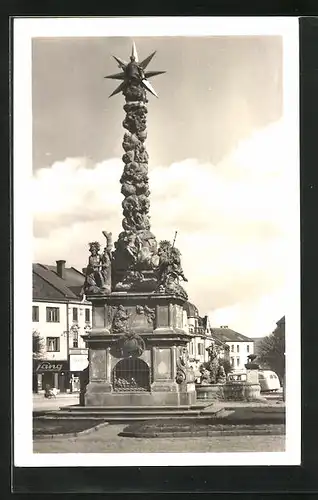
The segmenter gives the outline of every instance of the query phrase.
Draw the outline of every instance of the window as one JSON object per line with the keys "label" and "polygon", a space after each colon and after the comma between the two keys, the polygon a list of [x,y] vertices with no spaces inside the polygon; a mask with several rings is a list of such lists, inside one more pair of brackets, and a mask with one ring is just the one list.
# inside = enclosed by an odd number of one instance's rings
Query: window
{"label": "window", "polygon": [[192,355],[193,355],[193,344],[191,341],[189,344],[189,354]]}
{"label": "window", "polygon": [[235,358],[231,357],[231,366],[234,367],[234,359]]}
{"label": "window", "polygon": [[32,321],[34,322],[38,322],[39,320],[39,306],[32,306]]}
{"label": "window", "polygon": [[248,354],[250,350],[250,346],[248,345],[247,345],[247,352]]}
{"label": "window", "polygon": [[202,343],[198,343],[198,353],[199,355],[203,355],[203,345]]}
{"label": "window", "polygon": [[236,365],[239,366],[240,362],[240,358],[238,358],[240,357],[236,358]]}
{"label": "window", "polygon": [[78,309],[75,307],[73,307],[73,321],[76,322],[78,321]]}
{"label": "window", "polygon": [[78,331],[79,330],[75,329],[73,331],[73,348],[78,348]]}
{"label": "window", "polygon": [[85,322],[88,323],[90,322],[90,309],[85,309]]}
{"label": "window", "polygon": [[231,347],[231,352],[234,352],[234,344],[232,344]]}
{"label": "window", "polygon": [[56,352],[60,351],[60,338],[58,337],[47,337],[46,342],[47,351],[50,352]]}
{"label": "window", "polygon": [[59,308],[57,307],[47,307],[46,310],[46,321],[49,322],[58,322],[60,321]]}
{"label": "window", "polygon": [[240,347],[241,346],[237,345],[237,353],[241,352],[240,351]]}

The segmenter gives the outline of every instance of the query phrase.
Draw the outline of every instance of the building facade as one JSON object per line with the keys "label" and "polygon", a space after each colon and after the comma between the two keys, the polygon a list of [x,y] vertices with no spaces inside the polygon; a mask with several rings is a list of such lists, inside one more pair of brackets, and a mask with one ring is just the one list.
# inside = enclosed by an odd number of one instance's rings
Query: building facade
{"label": "building facade", "polygon": [[80,372],[88,365],[88,352],[82,337],[91,326],[91,303],[81,300],[81,291],[85,278],[83,274],[74,268],[65,268],[65,261],[57,261],[56,267],[39,264],[33,264],[33,293],[32,316],[33,354],[33,392],[44,391],[47,386],[56,388],[61,392],[74,392],[79,391],[79,382]]}
{"label": "building facade", "polygon": [[254,343],[253,339],[234,331],[227,326],[222,326],[219,328],[213,328],[212,336],[229,346],[229,359],[231,366],[233,372],[242,372],[246,371],[245,366],[248,360],[248,356],[251,354],[254,354]]}
{"label": "building facade", "polygon": [[208,326],[203,324],[203,318],[200,317],[198,309],[194,304],[187,302],[184,307],[187,318],[187,331],[192,337],[188,345],[189,363],[193,369],[196,377],[200,377],[200,367],[204,362],[208,360],[208,353],[206,349],[212,344],[212,340],[211,335],[208,330]]}
{"label": "building facade", "polygon": [[192,336],[192,338],[188,345],[189,359],[190,366],[192,366],[197,377],[200,377],[200,368],[202,364],[209,361],[209,354],[207,349],[213,344],[216,345],[219,358],[228,358],[228,350],[223,342],[213,335],[213,331],[208,316],[201,317],[197,308],[194,304],[187,302],[185,305],[185,309],[187,320],[187,330]]}

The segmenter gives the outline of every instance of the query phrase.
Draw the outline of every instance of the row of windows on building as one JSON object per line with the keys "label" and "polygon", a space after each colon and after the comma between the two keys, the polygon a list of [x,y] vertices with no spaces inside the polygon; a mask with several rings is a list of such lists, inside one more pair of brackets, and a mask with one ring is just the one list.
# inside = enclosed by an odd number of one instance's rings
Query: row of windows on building
{"label": "row of windows on building", "polygon": [[[204,344],[202,343],[198,343],[197,346],[199,356],[204,354]],[[189,355],[194,354],[194,347],[192,343],[190,343],[189,348]],[[240,351],[240,346],[238,343],[236,346],[236,352],[239,353]],[[233,343],[231,346],[231,352],[234,352],[235,350],[235,346]],[[249,353],[250,351],[250,346],[248,345],[246,345],[246,352]]]}
{"label": "row of windows on building", "polygon": [[[60,337],[47,337],[46,340],[46,348],[47,352],[60,352]],[[78,333],[77,331],[73,331],[72,340],[72,347],[74,348],[78,348],[78,342],[79,338]]]}
{"label": "row of windows on building", "polygon": [[[53,322],[57,323],[60,322],[60,311],[59,307],[46,307],[46,322]],[[32,306],[32,321],[35,322],[39,322],[39,306]],[[73,306],[72,311],[73,322],[77,322],[78,320],[78,308],[74,307]],[[90,309],[86,308],[85,311],[85,322],[90,322]]]}
{"label": "row of windows on building", "polygon": [[[234,367],[235,365],[235,358],[233,357],[230,358],[231,366]],[[238,356],[236,359],[236,366],[239,366],[240,364],[240,359]]]}
{"label": "row of windows on building", "polygon": [[[239,353],[240,351],[240,346],[238,343],[236,346],[236,352]],[[234,352],[235,350],[235,346],[233,343],[231,346],[231,352]],[[249,345],[246,345],[246,349],[247,353],[249,353],[250,347]]]}
{"label": "row of windows on building", "polygon": [[[197,351],[198,355],[204,355],[204,344],[202,343],[198,343],[197,346]],[[192,342],[190,342],[189,347],[189,354],[192,355],[194,354],[194,346]]]}

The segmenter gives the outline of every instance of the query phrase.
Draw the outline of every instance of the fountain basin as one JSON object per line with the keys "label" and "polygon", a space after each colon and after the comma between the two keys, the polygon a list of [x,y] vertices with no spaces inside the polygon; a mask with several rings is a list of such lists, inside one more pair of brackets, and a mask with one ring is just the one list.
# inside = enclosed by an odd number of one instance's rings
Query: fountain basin
{"label": "fountain basin", "polygon": [[208,384],[196,385],[197,400],[205,400],[209,401],[220,400],[224,400],[224,385],[226,384],[215,383],[217,384]]}

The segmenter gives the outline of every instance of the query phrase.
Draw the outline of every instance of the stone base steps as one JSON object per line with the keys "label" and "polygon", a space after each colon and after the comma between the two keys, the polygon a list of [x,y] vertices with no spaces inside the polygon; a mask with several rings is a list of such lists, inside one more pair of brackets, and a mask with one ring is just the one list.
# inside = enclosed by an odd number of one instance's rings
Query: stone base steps
{"label": "stone base steps", "polygon": [[[116,406],[102,407],[84,407],[77,405],[75,406],[63,407],[59,410],[43,412],[34,412],[34,417],[38,419],[56,419],[65,420],[69,419],[76,420],[95,420],[120,423],[121,422],[128,422],[157,419],[197,419],[201,416],[207,418],[207,412],[202,410],[206,409],[206,405],[184,406],[151,406],[147,407],[137,406],[120,407]],[[210,407],[208,414],[212,417],[222,410],[219,408],[214,409]]]}
{"label": "stone base steps", "polygon": [[169,405],[165,406],[161,405],[137,406],[131,406],[133,405],[125,406],[121,405],[115,406],[89,406],[73,405],[60,407],[59,411],[83,412],[90,413],[93,411],[109,412],[124,411],[136,412],[143,411],[149,412],[164,411],[183,411],[196,410],[198,411],[210,404],[206,402],[193,405]]}
{"label": "stone base steps", "polygon": [[42,420],[64,420],[80,421],[80,420],[96,422],[121,423],[129,423],[137,421],[143,421],[156,420],[160,417],[160,420],[168,420],[175,419],[179,421],[190,420],[190,419],[195,420],[206,419],[206,416],[196,414],[194,415],[154,415],[148,416],[150,415],[131,415],[117,416],[113,415],[103,416],[80,416],[52,415],[46,415],[38,418]]}

